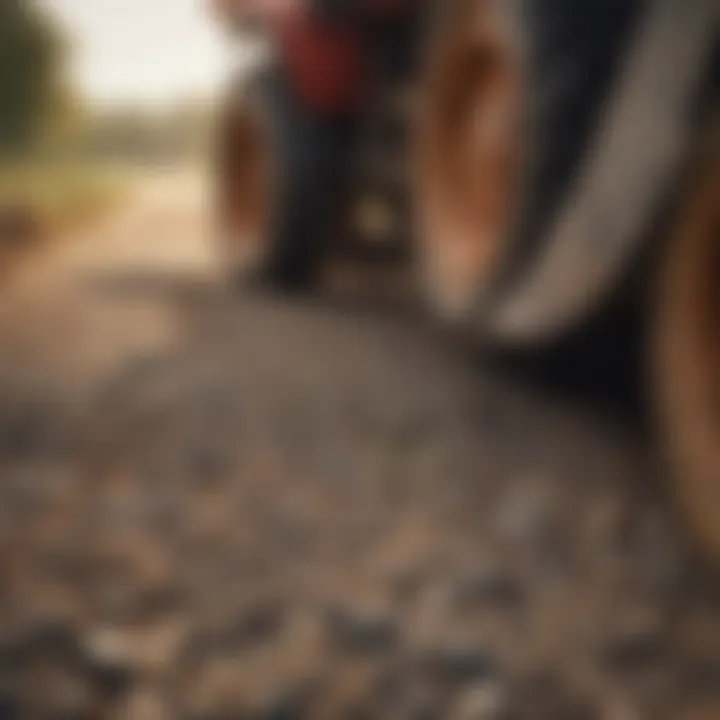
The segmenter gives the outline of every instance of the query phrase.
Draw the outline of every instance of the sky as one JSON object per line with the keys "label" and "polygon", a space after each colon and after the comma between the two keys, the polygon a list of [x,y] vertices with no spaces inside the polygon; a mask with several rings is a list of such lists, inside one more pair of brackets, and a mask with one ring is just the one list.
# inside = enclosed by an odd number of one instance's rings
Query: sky
{"label": "sky", "polygon": [[208,0],[40,0],[59,20],[69,34],[73,49],[72,73],[78,87],[88,99],[98,104],[142,103],[159,105],[189,98],[208,96],[219,86],[231,68],[229,42],[207,12]]}

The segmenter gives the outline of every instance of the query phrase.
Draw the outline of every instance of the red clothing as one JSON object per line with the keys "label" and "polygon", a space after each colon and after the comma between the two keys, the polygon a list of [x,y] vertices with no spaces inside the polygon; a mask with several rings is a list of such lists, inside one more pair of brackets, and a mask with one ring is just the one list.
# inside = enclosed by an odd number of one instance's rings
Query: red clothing
{"label": "red clothing", "polygon": [[[323,23],[314,18],[308,0],[211,0],[217,11],[231,22],[240,24],[249,18],[262,19],[276,38],[284,66],[293,87],[301,98],[313,110],[322,113],[336,115],[353,113],[361,99],[364,81],[364,41],[362,30],[351,25]],[[414,4],[414,0],[354,0],[353,4],[369,17],[380,18],[396,18]]]}
{"label": "red clothing", "polygon": [[337,27],[321,26],[305,14],[292,14],[278,22],[277,33],[281,55],[293,86],[302,98],[313,110],[328,114],[348,114],[357,108],[362,94],[363,70],[362,40],[357,29],[350,27]]}

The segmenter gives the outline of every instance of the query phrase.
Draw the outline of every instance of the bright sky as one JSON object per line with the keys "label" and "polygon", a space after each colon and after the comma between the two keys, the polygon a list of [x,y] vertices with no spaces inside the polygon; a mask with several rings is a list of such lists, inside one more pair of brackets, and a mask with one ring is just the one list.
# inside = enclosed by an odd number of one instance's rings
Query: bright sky
{"label": "bright sky", "polygon": [[208,0],[40,0],[58,16],[73,40],[75,53],[73,71],[80,89],[92,100],[99,103],[138,102],[160,104],[184,98],[210,94],[230,71],[230,49],[227,40],[207,12]]}

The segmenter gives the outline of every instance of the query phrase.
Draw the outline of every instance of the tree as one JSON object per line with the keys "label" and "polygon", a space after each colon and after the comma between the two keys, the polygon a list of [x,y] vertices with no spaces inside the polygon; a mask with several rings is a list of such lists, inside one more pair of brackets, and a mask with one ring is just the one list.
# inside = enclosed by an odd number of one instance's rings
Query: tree
{"label": "tree", "polygon": [[27,150],[37,141],[64,101],[65,96],[63,84],[62,63],[64,47],[59,32],[46,13],[41,12],[35,0],[0,0],[0,154],[17,154]]}

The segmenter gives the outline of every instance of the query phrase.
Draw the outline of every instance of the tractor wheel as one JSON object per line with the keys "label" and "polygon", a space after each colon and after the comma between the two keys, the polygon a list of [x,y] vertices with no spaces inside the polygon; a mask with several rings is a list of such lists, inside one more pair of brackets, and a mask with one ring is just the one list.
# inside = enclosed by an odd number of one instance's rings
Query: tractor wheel
{"label": "tractor wheel", "polygon": [[466,321],[484,339],[499,345],[522,347],[552,343],[597,316],[629,274],[651,226],[684,164],[690,119],[687,110],[695,105],[712,49],[712,23],[717,6],[714,0],[685,3],[633,0],[599,3],[594,0],[447,0],[431,23],[418,130],[417,219],[423,282],[431,305],[444,316]]}
{"label": "tractor wheel", "polygon": [[417,190],[417,210],[422,280],[431,309],[448,318],[465,316],[493,276],[507,248],[509,218],[519,189],[520,136],[522,105],[522,75],[519,39],[513,18],[502,0],[457,0],[446,4],[432,20],[418,131],[419,163]]}
{"label": "tractor wheel", "polygon": [[655,338],[655,368],[656,392],[667,454],[672,464],[674,493],[692,538],[715,565],[720,566],[720,122],[702,150],[701,169],[693,179],[677,225],[669,240],[662,269]]}
{"label": "tractor wheel", "polygon": [[221,111],[218,136],[214,197],[215,201],[216,235],[222,276],[232,283],[241,282],[260,272],[268,260],[269,221],[271,216],[272,174],[272,144],[267,122],[259,102],[251,93],[244,89],[239,92],[234,89]]}

